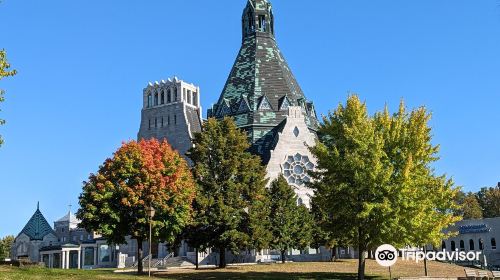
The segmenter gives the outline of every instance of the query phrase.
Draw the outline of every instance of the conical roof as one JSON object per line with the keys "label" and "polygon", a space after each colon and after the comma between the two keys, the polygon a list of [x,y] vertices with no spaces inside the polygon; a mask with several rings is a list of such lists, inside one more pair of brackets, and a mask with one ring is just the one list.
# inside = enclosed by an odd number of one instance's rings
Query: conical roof
{"label": "conical roof", "polygon": [[[263,157],[265,163],[266,155],[271,147],[277,132],[276,127],[287,118],[289,106],[301,106],[305,114],[305,120],[310,130],[315,131],[318,123],[313,103],[307,100],[302,90],[283,55],[277,45],[274,34],[274,17],[271,5],[268,0],[249,0],[243,14],[242,22],[243,30],[243,40],[242,45],[217,104],[208,113],[209,117],[222,118],[229,115],[234,118],[238,126],[248,131],[253,145],[252,150]],[[248,109],[243,104],[248,104]]]}
{"label": "conical roof", "polygon": [[40,211],[38,206],[37,209],[33,215],[23,229],[20,234],[24,233],[32,240],[42,240],[47,235],[51,233],[55,235],[53,230],[41,212]]}

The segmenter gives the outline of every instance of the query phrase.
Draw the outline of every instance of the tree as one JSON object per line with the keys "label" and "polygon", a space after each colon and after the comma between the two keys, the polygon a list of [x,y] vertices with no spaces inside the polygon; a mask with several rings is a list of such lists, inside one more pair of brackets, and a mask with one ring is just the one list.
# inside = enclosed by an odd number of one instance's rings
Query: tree
{"label": "tree", "polygon": [[342,233],[332,233],[330,230],[334,229],[331,224],[331,219],[328,217],[326,212],[320,207],[321,203],[318,201],[319,197],[315,196],[311,198],[311,215],[313,216],[314,224],[317,225],[313,228],[312,235],[312,246],[318,250],[322,245],[331,250],[331,261],[333,262],[337,260],[336,251],[336,247],[340,245],[342,237]]}
{"label": "tree", "polygon": [[498,187],[482,188],[477,194],[477,196],[482,209],[483,210],[484,218],[491,218],[500,216],[500,186],[496,186]]}
{"label": "tree", "polygon": [[481,206],[478,199],[477,195],[471,192],[467,193],[459,192],[457,203],[460,207],[456,213],[456,214],[461,216],[465,219],[479,219],[483,218],[483,214]]}
{"label": "tree", "polygon": [[280,251],[282,262],[285,263],[286,252],[290,249],[306,248],[311,243],[312,235],[312,218],[308,210],[305,206],[297,204],[297,195],[282,175],[279,178],[272,182],[268,192],[270,203],[270,211],[272,214],[270,218],[270,223],[272,235],[272,240],[270,244],[271,248]]}
{"label": "tree", "polygon": [[0,240],[0,260],[2,259],[6,259],[11,257],[11,252],[12,246],[15,240],[15,237],[13,236],[6,236]]}
{"label": "tree", "polygon": [[442,230],[459,219],[452,213],[456,206],[454,199],[458,191],[453,186],[453,182],[442,176],[435,176],[430,164],[437,160],[438,147],[431,144],[431,130],[428,125],[430,117],[423,107],[408,114],[402,102],[398,113],[391,116],[387,110],[372,117],[368,115],[366,105],[354,95],[349,97],[345,106],[339,105],[337,109],[323,118],[323,124],[319,127],[320,142],[311,150],[318,160],[318,169],[311,174],[315,180],[311,185],[317,196],[316,202],[330,221],[325,228],[334,237],[343,237],[347,244],[358,248],[359,261],[358,266],[358,279],[364,279],[365,261],[365,253],[384,243],[389,243],[397,246],[434,244],[446,237]]}
{"label": "tree", "polygon": [[218,249],[220,257],[219,267],[224,268],[226,264],[226,249],[236,254],[242,249],[263,247],[268,244],[270,235],[265,230],[269,221],[268,215],[265,211],[266,195],[266,174],[260,158],[247,152],[249,145],[246,133],[239,130],[233,120],[229,118],[221,120],[210,119],[203,125],[203,132],[194,136],[194,148],[190,149],[189,156],[194,164],[193,172],[198,185],[195,212],[196,224],[199,230],[198,234],[203,235],[206,239],[206,246]]}
{"label": "tree", "polygon": [[[16,70],[10,70],[11,65],[7,62],[5,50],[0,50],[0,80],[1,80],[5,77],[13,76],[17,73]],[[0,91],[0,102],[1,104],[4,100],[4,92],[1,88]],[[5,124],[5,120],[4,120],[0,118],[0,125],[1,125]],[[0,137],[0,147],[3,143],[3,140],[1,136]]]}
{"label": "tree", "polygon": [[81,207],[77,213],[77,217],[82,221],[80,225],[89,231],[94,231],[102,235],[111,244],[122,244],[126,242],[126,236],[130,236],[137,240],[138,250],[137,258],[138,262],[138,272],[142,274],[143,242],[149,235],[149,221],[146,208],[151,206],[157,211],[152,222],[153,238],[160,242],[173,242],[182,231],[185,226],[189,224],[191,216],[191,204],[195,194],[195,184],[186,161],[165,141],[161,143],[154,139],[137,142],[133,141],[124,144],[114,154],[112,158],[107,159],[96,174],[91,174],[88,181],[84,182],[83,191],[78,199]]}

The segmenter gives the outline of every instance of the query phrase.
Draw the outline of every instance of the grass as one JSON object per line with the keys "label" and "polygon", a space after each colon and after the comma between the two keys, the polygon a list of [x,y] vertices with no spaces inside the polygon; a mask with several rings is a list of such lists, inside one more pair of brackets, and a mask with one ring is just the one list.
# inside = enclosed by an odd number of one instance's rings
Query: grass
{"label": "grass", "polygon": [[[155,273],[155,279],[178,280],[224,280],[247,279],[280,280],[333,280],[356,279],[357,263],[354,259],[333,263],[295,263],[233,267],[225,269],[204,269],[200,270],[184,269],[171,270],[166,272]],[[116,274],[109,270],[53,270],[38,268],[17,268],[16,267],[0,267],[0,280],[67,280],[94,280],[108,280],[118,279],[122,280],[147,279],[147,276],[140,276],[129,274]],[[399,261],[392,269],[392,277],[409,276],[422,276],[424,272],[423,264],[419,263]],[[429,262],[429,275],[433,276],[464,277],[464,271],[462,267],[434,262]],[[389,279],[388,269],[378,266],[374,261],[368,260],[366,269],[367,279],[378,280]]]}

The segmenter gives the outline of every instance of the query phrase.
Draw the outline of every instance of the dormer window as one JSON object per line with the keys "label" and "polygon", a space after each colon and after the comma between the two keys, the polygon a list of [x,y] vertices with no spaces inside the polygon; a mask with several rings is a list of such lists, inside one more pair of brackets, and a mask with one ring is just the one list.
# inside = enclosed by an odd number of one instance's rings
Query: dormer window
{"label": "dormer window", "polygon": [[267,98],[267,97],[263,96],[259,105],[259,110],[263,111],[266,110],[270,110],[272,109],[270,104]]}
{"label": "dormer window", "polygon": [[243,97],[242,99],[239,106],[238,111],[238,113],[244,113],[248,112],[249,108],[247,103],[245,99]]}
{"label": "dormer window", "polygon": [[280,111],[285,111],[289,109],[290,105],[290,103],[287,97],[284,97],[281,102],[280,109]]}

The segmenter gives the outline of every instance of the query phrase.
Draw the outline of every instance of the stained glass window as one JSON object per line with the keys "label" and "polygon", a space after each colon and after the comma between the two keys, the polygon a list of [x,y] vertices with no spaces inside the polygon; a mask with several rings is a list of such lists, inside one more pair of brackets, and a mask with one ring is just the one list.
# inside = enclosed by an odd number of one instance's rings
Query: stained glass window
{"label": "stained glass window", "polygon": [[286,162],[282,164],[283,175],[287,180],[289,184],[293,184],[299,186],[303,185],[311,180],[307,172],[313,170],[315,166],[310,160],[308,156],[304,156],[298,153],[293,156],[288,156]]}

